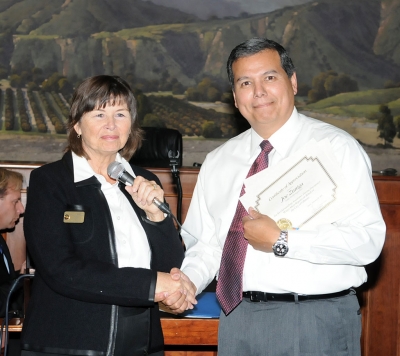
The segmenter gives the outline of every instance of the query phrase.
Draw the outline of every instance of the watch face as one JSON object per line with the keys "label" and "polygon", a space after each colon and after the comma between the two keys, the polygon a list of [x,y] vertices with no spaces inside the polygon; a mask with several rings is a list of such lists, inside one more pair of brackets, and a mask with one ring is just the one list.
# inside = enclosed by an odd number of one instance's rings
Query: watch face
{"label": "watch face", "polygon": [[275,255],[280,256],[284,256],[287,254],[288,250],[288,245],[286,242],[282,241],[278,241],[274,244],[273,248],[273,252],[274,250]]}

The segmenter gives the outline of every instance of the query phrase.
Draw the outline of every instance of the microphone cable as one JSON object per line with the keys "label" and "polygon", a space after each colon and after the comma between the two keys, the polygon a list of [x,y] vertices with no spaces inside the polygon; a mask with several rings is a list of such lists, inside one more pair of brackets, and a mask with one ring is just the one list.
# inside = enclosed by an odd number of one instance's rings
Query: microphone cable
{"label": "microphone cable", "polygon": [[8,346],[9,332],[8,328],[9,324],[9,310],[8,312],[9,306],[10,298],[16,287],[21,279],[34,277],[34,274],[23,274],[18,277],[14,282],[11,287],[9,292],[8,292],[6,304],[5,317],[3,321],[3,323],[1,327],[0,342],[0,346],[2,345],[3,339],[3,333],[4,327],[5,327],[4,354],[2,355],[7,356]]}
{"label": "microphone cable", "polygon": [[178,231],[179,233],[182,229],[182,225],[181,224],[172,212],[171,211],[169,215],[171,216],[178,226],[179,227]]}

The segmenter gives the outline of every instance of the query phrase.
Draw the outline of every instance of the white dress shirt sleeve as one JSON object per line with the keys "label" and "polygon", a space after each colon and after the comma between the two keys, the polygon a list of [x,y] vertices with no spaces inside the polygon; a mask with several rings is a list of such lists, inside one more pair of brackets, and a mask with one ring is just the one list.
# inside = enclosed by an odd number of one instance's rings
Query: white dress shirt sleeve
{"label": "white dress shirt sleeve", "polygon": [[198,179],[193,195],[186,220],[181,234],[187,250],[183,264],[181,269],[191,280],[197,286],[197,293],[200,293],[213,279],[219,268],[222,252],[222,248],[217,238],[214,221],[208,210],[205,200],[204,185],[204,177],[206,176],[207,164],[207,159],[206,159],[199,174]]}

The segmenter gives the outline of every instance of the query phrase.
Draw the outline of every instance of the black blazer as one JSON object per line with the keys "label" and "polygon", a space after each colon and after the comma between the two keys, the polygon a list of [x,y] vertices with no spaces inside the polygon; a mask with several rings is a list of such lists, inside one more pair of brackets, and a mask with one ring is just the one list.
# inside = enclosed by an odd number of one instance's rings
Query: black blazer
{"label": "black blazer", "polygon": [[[23,348],[27,350],[52,353],[82,355],[113,355],[119,306],[137,308],[138,313],[144,308],[150,308],[150,329],[148,333],[148,351],[153,352],[163,349],[163,340],[159,316],[158,305],[153,302],[157,271],[169,272],[171,268],[180,266],[184,255],[183,248],[173,222],[169,216],[161,223],[153,223],[146,219],[144,212],[138,208],[124,188],[120,187],[129,201],[140,220],[148,238],[152,254],[151,261],[151,269],[135,268],[118,268],[114,231],[110,211],[106,200],[100,188],[100,184],[94,176],[82,182],[74,183],[72,155],[68,151],[61,160],[35,169],[31,174],[24,221],[24,230],[28,249],[36,269],[31,296],[23,328],[22,337]],[[64,223],[64,215],[66,211],[84,212],[84,223]],[[133,166],[134,173],[161,184],[156,176],[143,168]]]}

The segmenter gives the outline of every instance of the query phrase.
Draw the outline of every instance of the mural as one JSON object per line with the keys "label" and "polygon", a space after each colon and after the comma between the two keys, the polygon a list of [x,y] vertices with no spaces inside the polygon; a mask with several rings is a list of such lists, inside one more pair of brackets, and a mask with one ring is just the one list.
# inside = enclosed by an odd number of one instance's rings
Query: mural
{"label": "mural", "polygon": [[91,75],[104,74],[120,75],[133,86],[139,105],[139,118],[143,126],[177,128],[184,136],[184,166],[202,162],[207,152],[246,128],[246,122],[234,108],[224,65],[232,48],[246,39],[257,36],[270,38],[282,44],[290,53],[296,67],[299,86],[296,104],[299,111],[342,128],[359,140],[371,158],[374,171],[390,167],[400,169],[400,0],[276,0],[272,1],[242,0],[148,0],[0,0],[0,161],[49,162],[60,158],[66,141],[66,121],[72,91],[78,82]]}

